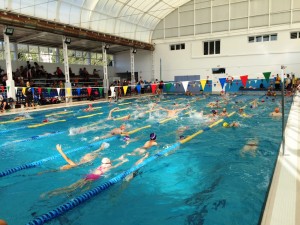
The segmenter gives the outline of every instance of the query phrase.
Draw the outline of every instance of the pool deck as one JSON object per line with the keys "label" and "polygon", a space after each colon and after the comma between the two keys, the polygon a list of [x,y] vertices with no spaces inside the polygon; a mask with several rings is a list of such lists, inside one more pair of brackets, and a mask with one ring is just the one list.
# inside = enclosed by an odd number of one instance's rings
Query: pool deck
{"label": "pool deck", "polygon": [[300,225],[300,121],[300,92],[295,97],[289,114],[285,131],[284,155],[283,152],[283,144],[281,144],[280,150],[273,178],[265,208],[262,220],[261,225]]}

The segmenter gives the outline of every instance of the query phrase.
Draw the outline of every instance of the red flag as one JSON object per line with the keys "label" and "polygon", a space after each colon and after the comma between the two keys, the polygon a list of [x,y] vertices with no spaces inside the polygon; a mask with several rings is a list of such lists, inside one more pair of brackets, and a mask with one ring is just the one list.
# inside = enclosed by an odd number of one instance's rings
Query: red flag
{"label": "red flag", "polygon": [[1,89],[3,93],[4,91],[4,86],[1,86]]}
{"label": "red flag", "polygon": [[151,89],[153,94],[155,94],[157,88],[157,84],[151,84]]}
{"label": "red flag", "polygon": [[87,88],[88,94],[90,96],[92,88],[90,87]]}
{"label": "red flag", "polygon": [[42,90],[42,88],[40,87],[38,87],[38,91],[39,95],[41,94]]}
{"label": "red flag", "polygon": [[240,76],[243,86],[246,87],[247,82],[248,78],[248,75],[242,75],[244,76]]}

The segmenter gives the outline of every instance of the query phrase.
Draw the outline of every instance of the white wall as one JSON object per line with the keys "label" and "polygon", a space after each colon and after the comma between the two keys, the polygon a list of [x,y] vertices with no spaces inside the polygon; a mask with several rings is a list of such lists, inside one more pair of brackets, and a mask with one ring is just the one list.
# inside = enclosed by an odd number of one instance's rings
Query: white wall
{"label": "white wall", "polygon": [[[159,78],[159,60],[162,59],[162,80],[173,81],[175,75],[201,75],[201,79],[206,79],[208,75],[212,80],[212,68],[225,67],[227,75],[239,78],[240,75],[249,75],[249,78],[263,78],[262,72],[272,72],[272,75],[281,72],[281,65],[287,65],[287,73],[294,72],[298,78],[300,75],[300,38],[296,39],[290,39],[290,31],[300,31],[300,26],[290,29],[286,29],[290,27],[280,27],[261,30],[260,29],[231,33],[221,33],[218,35],[203,35],[198,37],[190,36],[185,38],[167,39],[155,40],[154,62],[155,68],[155,78]],[[203,41],[208,41],[210,40],[221,40],[221,54],[217,55],[203,55]],[[248,43],[248,36],[264,34],[271,34],[276,32],[278,36],[277,41],[262,42]],[[185,50],[170,50],[170,44],[175,44],[177,43],[185,43]]]}
{"label": "white wall", "polygon": [[[135,58],[134,62],[135,66],[135,72],[138,72],[140,78],[141,75],[143,80],[151,80],[153,79],[152,74],[152,64],[153,60],[152,53],[151,51],[139,50],[138,49],[136,55],[135,53]],[[128,71],[129,73],[131,72],[130,53],[131,52],[127,51],[115,55],[114,57],[115,65],[115,72],[118,73],[124,73]]]}

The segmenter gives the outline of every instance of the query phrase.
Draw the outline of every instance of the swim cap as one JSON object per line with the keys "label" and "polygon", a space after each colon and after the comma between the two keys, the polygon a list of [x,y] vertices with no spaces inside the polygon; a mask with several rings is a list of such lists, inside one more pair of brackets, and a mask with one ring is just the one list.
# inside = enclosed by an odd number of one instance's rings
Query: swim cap
{"label": "swim cap", "polygon": [[105,157],[106,158],[103,158],[101,162],[103,163],[101,164],[107,164],[111,163],[110,159]]}
{"label": "swim cap", "polygon": [[123,139],[123,141],[127,141],[131,138],[129,136],[125,136]]}
{"label": "swim cap", "polygon": [[104,149],[108,148],[110,145],[110,144],[106,142],[105,141],[102,145]]}
{"label": "swim cap", "polygon": [[185,138],[183,135],[180,135],[179,139],[180,137],[180,141],[181,140]]}
{"label": "swim cap", "polygon": [[224,122],[223,125],[223,127],[228,127],[230,125],[226,122]]}
{"label": "swim cap", "polygon": [[215,110],[210,111],[214,114],[218,113],[215,111],[217,110]]}
{"label": "swim cap", "polygon": [[155,133],[151,133],[150,136],[151,141],[152,140],[156,140],[156,134]]}

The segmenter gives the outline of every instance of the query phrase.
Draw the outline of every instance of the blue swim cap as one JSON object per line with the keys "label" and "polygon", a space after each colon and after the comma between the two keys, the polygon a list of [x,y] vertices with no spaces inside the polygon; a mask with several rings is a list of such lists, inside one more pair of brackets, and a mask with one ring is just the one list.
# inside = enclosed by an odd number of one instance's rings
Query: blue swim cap
{"label": "blue swim cap", "polygon": [[127,141],[131,138],[129,136],[125,136],[123,139],[123,141]]}
{"label": "blue swim cap", "polygon": [[151,141],[152,140],[156,140],[156,134],[155,133],[151,133],[150,136]]}

